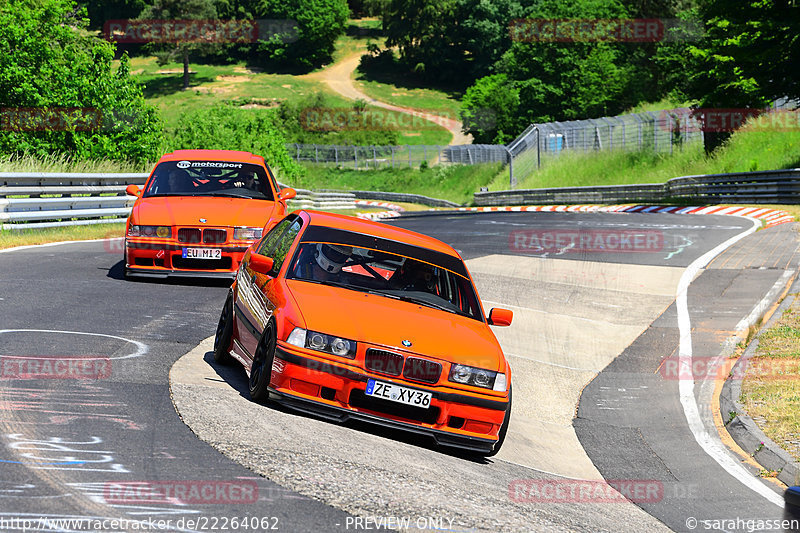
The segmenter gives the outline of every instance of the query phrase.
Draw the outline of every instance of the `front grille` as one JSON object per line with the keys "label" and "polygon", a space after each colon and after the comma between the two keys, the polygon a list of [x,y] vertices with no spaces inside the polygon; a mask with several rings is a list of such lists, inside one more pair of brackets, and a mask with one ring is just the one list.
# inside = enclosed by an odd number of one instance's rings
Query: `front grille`
{"label": "front grille", "polygon": [[370,348],[366,350],[365,359],[365,367],[369,370],[384,374],[396,376],[400,376],[403,366],[403,356],[396,353]]}
{"label": "front grille", "polygon": [[226,230],[220,229],[205,229],[203,232],[203,242],[207,244],[213,244],[222,243],[226,242],[227,238],[227,234]]}
{"label": "front grille", "polygon": [[351,407],[367,409],[375,412],[389,415],[416,422],[428,424],[436,424],[440,414],[440,409],[435,406],[424,408],[411,406],[391,401],[374,398],[370,396],[366,396],[362,390],[358,389],[352,389],[348,402]]}
{"label": "front grille", "polygon": [[224,257],[220,259],[196,259],[184,258],[180,255],[172,255],[172,264],[173,268],[181,269],[204,270],[232,270],[232,259],[229,257]]}
{"label": "front grille", "polygon": [[438,382],[443,367],[440,363],[412,357],[409,357],[406,361],[403,372],[403,376],[408,379],[418,381],[429,383],[434,383]]}
{"label": "front grille", "polygon": [[197,228],[180,228],[178,231],[178,241],[184,243],[193,243],[193,244],[201,242],[201,230]]}

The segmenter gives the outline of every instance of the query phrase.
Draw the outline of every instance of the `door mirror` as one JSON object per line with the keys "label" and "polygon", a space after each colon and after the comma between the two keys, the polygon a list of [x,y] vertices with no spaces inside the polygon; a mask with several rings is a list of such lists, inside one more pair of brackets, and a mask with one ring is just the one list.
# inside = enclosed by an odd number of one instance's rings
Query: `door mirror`
{"label": "door mirror", "polygon": [[489,325],[502,326],[510,326],[512,322],[513,316],[513,311],[501,308],[493,308],[490,312],[488,321]]}
{"label": "door mirror", "polygon": [[283,188],[279,194],[279,199],[285,201],[296,197],[296,190],[292,188]]}
{"label": "door mirror", "polygon": [[273,266],[274,262],[272,258],[252,252],[251,251],[250,258],[249,267],[254,271],[265,275],[269,275],[272,271]]}
{"label": "door mirror", "polygon": [[127,195],[139,197],[140,196],[142,192],[138,186],[136,185],[132,184],[127,186],[125,191]]}

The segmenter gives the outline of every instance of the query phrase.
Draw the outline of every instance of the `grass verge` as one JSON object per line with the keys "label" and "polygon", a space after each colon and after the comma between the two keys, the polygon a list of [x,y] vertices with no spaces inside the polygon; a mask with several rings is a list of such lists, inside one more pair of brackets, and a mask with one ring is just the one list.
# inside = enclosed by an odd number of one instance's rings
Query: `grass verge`
{"label": "grass verge", "polygon": [[112,224],[98,224],[52,228],[19,230],[6,230],[0,231],[0,249],[10,248],[20,246],[42,244],[53,242],[80,240],[90,240],[120,237],[124,235],[125,223],[116,223]]}
{"label": "grass verge", "polygon": [[[670,155],[644,151],[628,152],[616,151],[580,153],[566,151],[557,156],[543,157],[540,170],[536,170],[536,152],[532,149],[514,161],[515,174],[526,176],[518,182],[517,189],[537,188],[660,183],[679,176],[752,171],[771,169],[794,168],[800,166],[800,130],[781,131],[759,130],[747,127],[733,135],[727,144],[711,156],[706,156],[700,143],[686,146]],[[508,190],[508,169],[504,167],[491,182],[489,190]]]}
{"label": "grass verge", "polygon": [[306,165],[306,174],[290,185],[300,188],[315,189],[364,190],[411,193],[444,199],[463,204],[472,202],[473,194],[483,186],[499,171],[500,163],[479,165],[442,165],[426,168],[389,168],[373,170],[358,170],[326,167],[321,165]]}
{"label": "grass verge", "polygon": [[750,363],[742,385],[741,402],[747,413],[758,425],[768,437],[792,455],[796,460],[800,460],[800,419],[797,415],[800,410],[800,298],[796,293],[788,296],[794,300],[791,305],[773,326],[761,333],[756,353]]}

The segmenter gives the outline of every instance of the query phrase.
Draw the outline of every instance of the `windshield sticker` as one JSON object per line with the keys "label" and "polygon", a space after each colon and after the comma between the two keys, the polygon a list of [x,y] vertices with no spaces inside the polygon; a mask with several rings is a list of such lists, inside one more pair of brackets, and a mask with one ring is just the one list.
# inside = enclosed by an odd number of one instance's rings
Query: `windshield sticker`
{"label": "windshield sticker", "polygon": [[223,162],[207,161],[181,161],[177,163],[177,167],[183,169],[190,168],[242,168],[244,164],[240,163]]}

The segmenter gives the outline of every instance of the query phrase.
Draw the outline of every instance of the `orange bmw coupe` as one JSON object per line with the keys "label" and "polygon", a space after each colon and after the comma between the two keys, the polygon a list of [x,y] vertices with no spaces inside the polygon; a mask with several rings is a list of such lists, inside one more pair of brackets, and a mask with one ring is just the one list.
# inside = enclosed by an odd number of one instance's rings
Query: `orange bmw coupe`
{"label": "orange bmw coupe", "polygon": [[380,223],[315,211],[296,211],[282,220],[245,254],[220,316],[214,344],[214,357],[219,364],[237,360],[247,371],[251,399],[261,402],[272,400],[301,411],[337,421],[355,419],[430,435],[439,445],[459,448],[483,455],[495,455],[504,441],[511,410],[511,369],[489,325],[510,326],[513,312],[495,307],[486,316],[464,262],[454,249],[435,238]]}
{"label": "orange bmw coupe", "polygon": [[125,275],[150,277],[187,276],[234,277],[246,249],[261,237],[263,232],[287,214],[286,201],[297,194],[290,188],[281,189],[269,167],[262,157],[245,152],[216,150],[180,150],[165,155],[160,159],[142,189],[135,185],[129,185],[125,192],[137,197],[127,222],[125,241]]}

